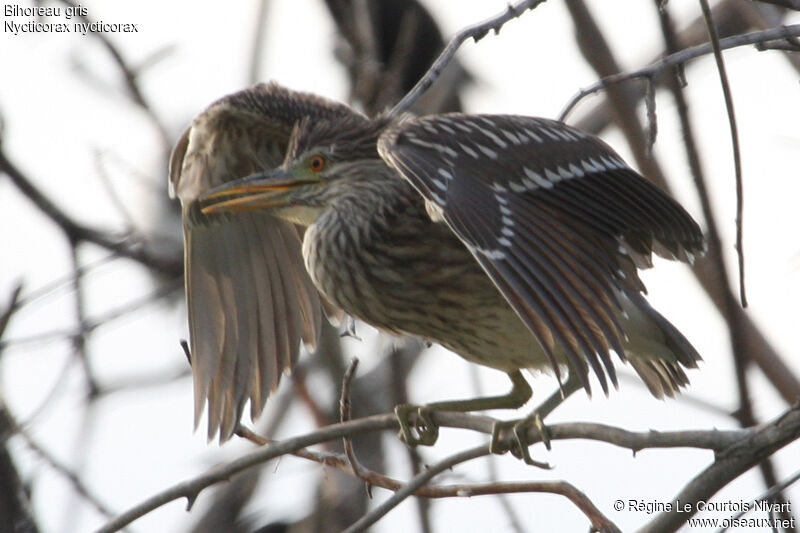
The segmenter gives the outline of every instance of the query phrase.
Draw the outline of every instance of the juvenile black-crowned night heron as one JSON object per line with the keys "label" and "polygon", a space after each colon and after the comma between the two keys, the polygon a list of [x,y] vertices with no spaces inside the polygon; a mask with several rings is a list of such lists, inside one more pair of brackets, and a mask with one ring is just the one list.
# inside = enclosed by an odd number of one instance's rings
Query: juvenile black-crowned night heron
{"label": "juvenile black-crowned night heron", "polygon": [[570,383],[590,391],[589,366],[605,392],[617,380],[609,351],[631,364],[655,397],[671,396],[688,382],[684,368],[695,367],[700,356],[680,332],[646,302],[636,269],[651,266],[651,253],[686,260],[703,249],[702,231],[682,207],[631,169],[604,141],[557,121],[522,116],[449,114],[419,117],[365,117],[346,106],[272,84],[259,85],[222,98],[196,117],[172,154],[170,181],[183,206],[187,289],[196,420],[209,403],[209,439],[219,430],[223,440],[230,437],[249,399],[252,417],[258,416],[270,392],[297,357],[300,340],[313,349],[323,310],[339,309],[386,332],[411,334],[442,345],[468,360],[506,372],[514,385],[508,395],[430,404],[420,411],[421,426],[413,432],[408,423],[409,406],[397,409],[406,442],[433,443],[437,435],[428,409],[467,410],[521,407],[532,395],[521,369],[569,370]]}

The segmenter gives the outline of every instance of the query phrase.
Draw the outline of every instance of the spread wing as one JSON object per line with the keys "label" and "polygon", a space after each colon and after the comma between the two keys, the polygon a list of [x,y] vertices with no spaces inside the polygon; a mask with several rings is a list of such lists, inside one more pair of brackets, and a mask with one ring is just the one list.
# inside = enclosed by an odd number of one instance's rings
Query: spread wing
{"label": "spread wing", "polygon": [[516,116],[448,114],[401,121],[381,135],[379,146],[380,155],[424,196],[431,211],[437,212],[469,249],[542,346],[558,375],[554,349],[560,348],[588,391],[588,366],[592,368],[606,391],[606,375],[617,384],[609,349],[624,357],[623,342],[626,336],[619,323],[620,309],[618,294],[645,291],[635,268],[649,266],[652,251],[668,257],[687,259],[704,248],[700,228],[680,205],[628,167],[612,149],[595,137],[553,120]]}
{"label": "spread wing", "polygon": [[185,274],[195,399],[195,425],[208,402],[208,438],[212,439],[219,429],[221,441],[230,438],[249,398],[253,418],[259,415],[271,391],[276,388],[283,372],[291,368],[298,355],[300,340],[312,350],[318,338],[321,320],[320,298],[305,269],[301,252],[301,234],[290,222],[255,212],[208,216],[201,214],[196,203],[197,197],[207,190],[228,181],[279,166],[282,161],[293,126],[302,117],[327,117],[353,113],[349,108],[308,95],[288,91],[274,84],[262,84],[228,96],[216,102],[195,118],[174,149],[170,161],[170,189],[182,202],[185,249]]}

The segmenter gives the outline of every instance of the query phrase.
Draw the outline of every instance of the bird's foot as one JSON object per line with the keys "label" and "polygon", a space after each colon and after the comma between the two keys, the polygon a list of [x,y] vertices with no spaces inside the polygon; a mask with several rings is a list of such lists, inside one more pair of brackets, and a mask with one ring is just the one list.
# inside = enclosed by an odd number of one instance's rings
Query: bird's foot
{"label": "bird's foot", "polygon": [[[527,437],[527,429],[535,426],[540,435],[540,439],[547,449],[551,450],[549,430],[544,424],[538,410],[521,419],[497,422],[493,425],[490,446],[490,453],[502,454],[510,450],[514,456],[523,460],[526,464],[546,469],[553,468],[549,463],[534,460],[530,455],[529,448],[532,444]],[[502,434],[509,430],[513,430],[515,446],[506,444]]]}
{"label": "bird's foot", "polygon": [[[426,406],[418,406],[407,404],[403,404],[395,407],[395,412],[400,428],[399,436],[408,446],[413,447],[420,445],[432,446],[438,438],[439,432],[439,428],[433,421],[431,415],[432,410]],[[417,416],[416,424],[410,424],[409,417],[413,413]]]}

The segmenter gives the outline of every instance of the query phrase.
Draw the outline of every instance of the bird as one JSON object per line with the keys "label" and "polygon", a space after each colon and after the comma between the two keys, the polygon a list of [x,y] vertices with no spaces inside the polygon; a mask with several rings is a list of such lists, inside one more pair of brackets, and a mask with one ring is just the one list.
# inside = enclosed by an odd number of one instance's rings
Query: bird
{"label": "bird", "polygon": [[271,83],[255,85],[219,99],[194,119],[173,150],[170,162],[170,187],[182,202],[187,302],[197,425],[207,403],[209,441],[219,432],[221,442],[231,438],[249,400],[251,418],[258,417],[269,395],[296,360],[301,342],[313,351],[323,318],[353,317],[394,335],[411,335],[442,346],[471,362],[507,373],[512,391],[498,396],[399,406],[396,410],[403,439],[408,445],[433,444],[439,434],[431,413],[523,407],[533,392],[521,371],[538,370],[554,373],[563,389],[536,412],[536,421],[569,393],[582,388],[591,395],[591,373],[605,393],[618,384],[612,353],[632,367],[655,398],[672,397],[689,383],[685,369],[696,368],[702,357],[683,334],[648,303],[638,269],[651,268],[653,254],[690,263],[705,248],[702,230],[682,206],[635,171],[602,139],[555,120],[517,115],[447,113],[420,116],[384,114],[367,117],[347,105]]}

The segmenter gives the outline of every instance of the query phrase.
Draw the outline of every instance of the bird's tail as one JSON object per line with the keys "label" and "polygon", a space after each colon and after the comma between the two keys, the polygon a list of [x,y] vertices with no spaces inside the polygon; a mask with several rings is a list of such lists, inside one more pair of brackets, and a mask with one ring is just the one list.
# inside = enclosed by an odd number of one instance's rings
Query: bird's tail
{"label": "bird's tail", "polygon": [[663,316],[655,310],[639,292],[631,291],[621,298],[622,306],[627,315],[625,328],[629,337],[624,346],[628,360],[647,386],[651,393],[657,398],[672,397],[683,387],[690,383],[684,369],[689,368],[696,368],[698,361],[703,359],[685,336]]}

